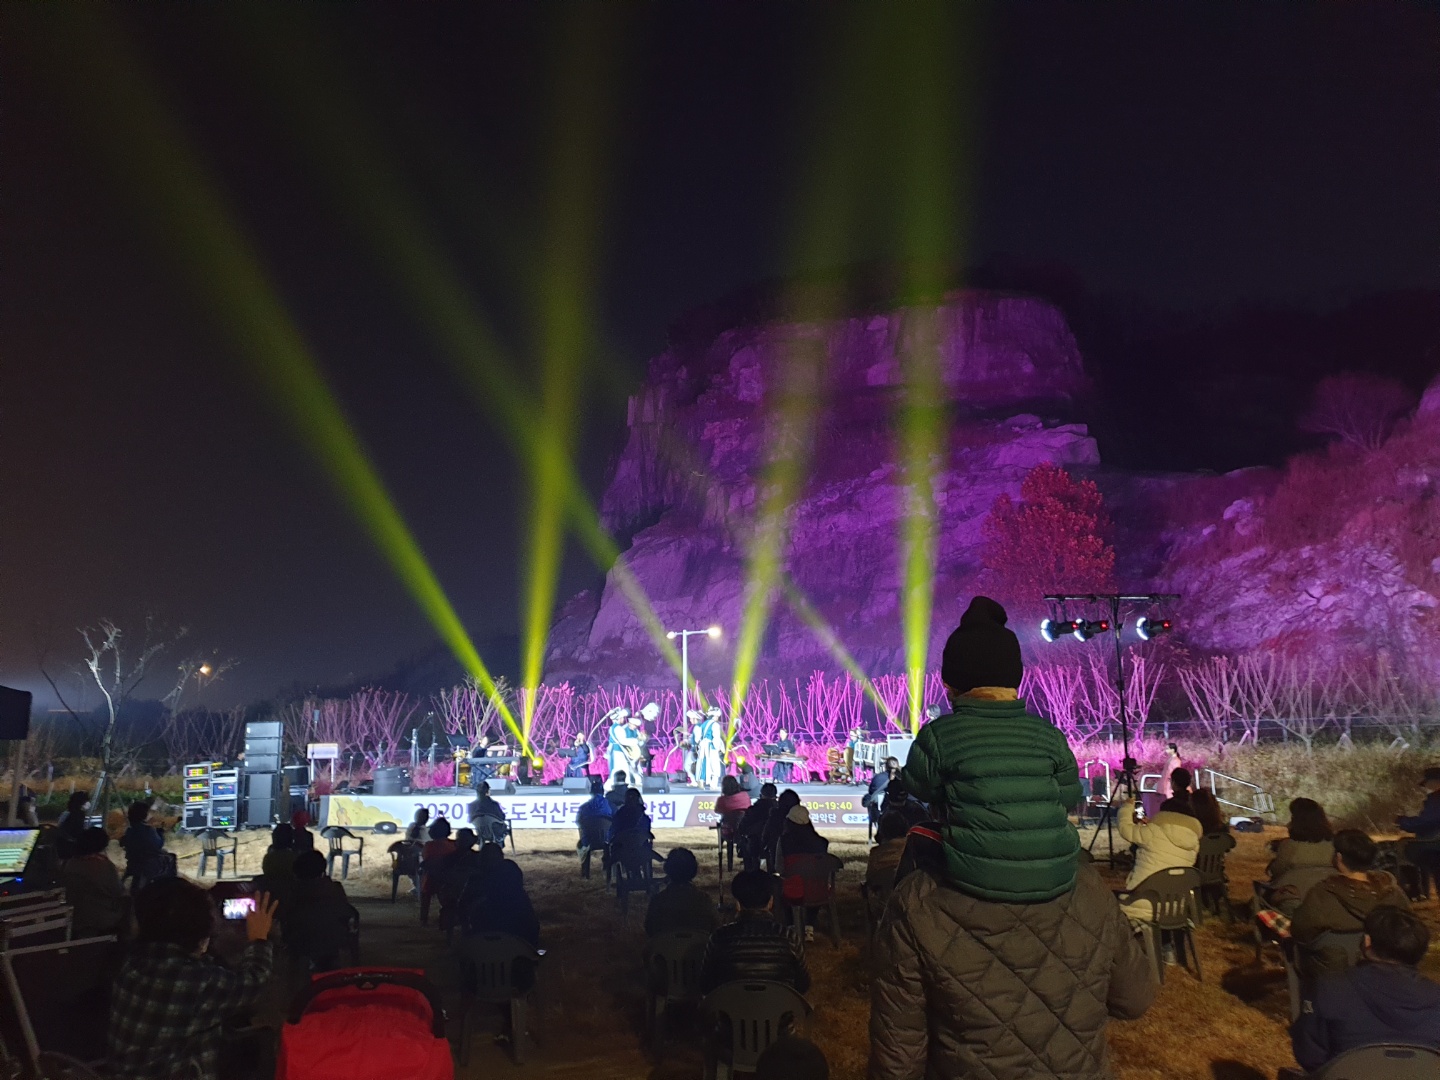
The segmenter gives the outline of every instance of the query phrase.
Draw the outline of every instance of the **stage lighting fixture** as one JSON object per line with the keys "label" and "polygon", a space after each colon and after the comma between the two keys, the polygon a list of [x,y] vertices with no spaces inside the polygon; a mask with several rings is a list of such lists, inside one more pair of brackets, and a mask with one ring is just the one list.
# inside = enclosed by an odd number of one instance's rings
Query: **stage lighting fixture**
{"label": "stage lighting fixture", "polygon": [[1074,620],[1066,620],[1044,619],[1040,625],[1040,631],[1044,640],[1053,643],[1063,636],[1072,633],[1077,633],[1081,624]]}
{"label": "stage lighting fixture", "polygon": [[1109,620],[1103,619],[1096,620],[1079,620],[1072,632],[1074,637],[1079,641],[1084,642],[1095,636],[1109,631],[1111,627]]}
{"label": "stage lighting fixture", "polygon": [[1170,619],[1162,618],[1153,618],[1146,616],[1141,616],[1136,620],[1135,627],[1136,632],[1140,639],[1147,641],[1159,635],[1170,631],[1173,625]]}

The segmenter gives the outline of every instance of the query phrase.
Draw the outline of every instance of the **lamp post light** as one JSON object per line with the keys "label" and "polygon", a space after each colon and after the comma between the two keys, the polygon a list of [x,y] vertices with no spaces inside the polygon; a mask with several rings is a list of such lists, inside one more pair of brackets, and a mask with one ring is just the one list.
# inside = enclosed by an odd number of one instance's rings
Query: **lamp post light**
{"label": "lamp post light", "polygon": [[682,726],[688,706],[688,685],[689,679],[688,656],[688,640],[690,636],[703,636],[713,639],[720,638],[721,630],[717,624],[704,629],[671,631],[667,632],[667,638],[673,640],[680,637],[682,644],[682,674],[681,721]]}

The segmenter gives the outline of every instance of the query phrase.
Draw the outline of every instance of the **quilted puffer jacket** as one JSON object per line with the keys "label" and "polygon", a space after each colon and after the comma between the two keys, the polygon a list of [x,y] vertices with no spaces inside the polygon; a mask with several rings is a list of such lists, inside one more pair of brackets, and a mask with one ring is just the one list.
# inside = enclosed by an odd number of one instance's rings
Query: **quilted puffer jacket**
{"label": "quilted puffer jacket", "polygon": [[895,888],[877,934],[876,978],[872,981],[871,1051],[868,1080],[1044,1080],[1104,1080],[1111,1077],[1105,1032],[1109,1018],[1134,1019],[1145,1013],[1157,993],[1153,971],[1112,894],[1092,866],[1079,866],[1074,889],[1055,900],[1033,904],[1000,904],[977,899],[923,872],[911,873]]}
{"label": "quilted puffer jacket", "polygon": [[942,824],[948,881],[972,895],[999,902],[1038,902],[1053,899],[1072,889],[1080,839],[1066,812],[1081,800],[1077,762],[1063,734],[1048,721],[1027,712],[1023,700],[997,701],[961,698],[951,714],[941,716],[922,727],[910,751],[902,774],[907,791],[930,806],[932,816]]}

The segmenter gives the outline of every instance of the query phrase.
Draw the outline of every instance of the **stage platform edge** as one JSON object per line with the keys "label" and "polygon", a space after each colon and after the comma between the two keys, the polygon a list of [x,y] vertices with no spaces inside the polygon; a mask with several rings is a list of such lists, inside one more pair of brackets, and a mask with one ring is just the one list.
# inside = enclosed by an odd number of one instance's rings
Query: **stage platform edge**
{"label": "stage platform edge", "polygon": [[[442,815],[456,825],[465,823],[473,791],[447,789],[392,796],[345,794],[323,796],[320,800],[320,826],[337,825],[354,829],[371,829],[380,821],[393,821],[403,828],[413,819],[416,808],[426,807],[433,818]],[[517,788],[515,794],[493,794],[514,829],[574,829],[577,809],[588,799],[588,795],[564,792],[554,785]],[[867,829],[869,814],[860,801],[866,789],[863,785],[787,784],[799,794],[817,829]],[[720,793],[673,784],[669,793],[647,793],[643,796],[655,830],[712,826],[719,820],[713,806]]]}

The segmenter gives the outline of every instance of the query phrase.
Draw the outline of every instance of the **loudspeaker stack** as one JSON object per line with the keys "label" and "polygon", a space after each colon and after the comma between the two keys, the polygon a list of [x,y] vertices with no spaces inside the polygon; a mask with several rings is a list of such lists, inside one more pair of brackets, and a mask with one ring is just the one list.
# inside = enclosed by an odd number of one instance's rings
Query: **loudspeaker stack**
{"label": "loudspeaker stack", "polygon": [[288,821],[291,813],[289,793],[281,766],[281,748],[284,724],[278,720],[246,723],[244,769],[245,823],[248,827],[267,828],[279,821]]}

